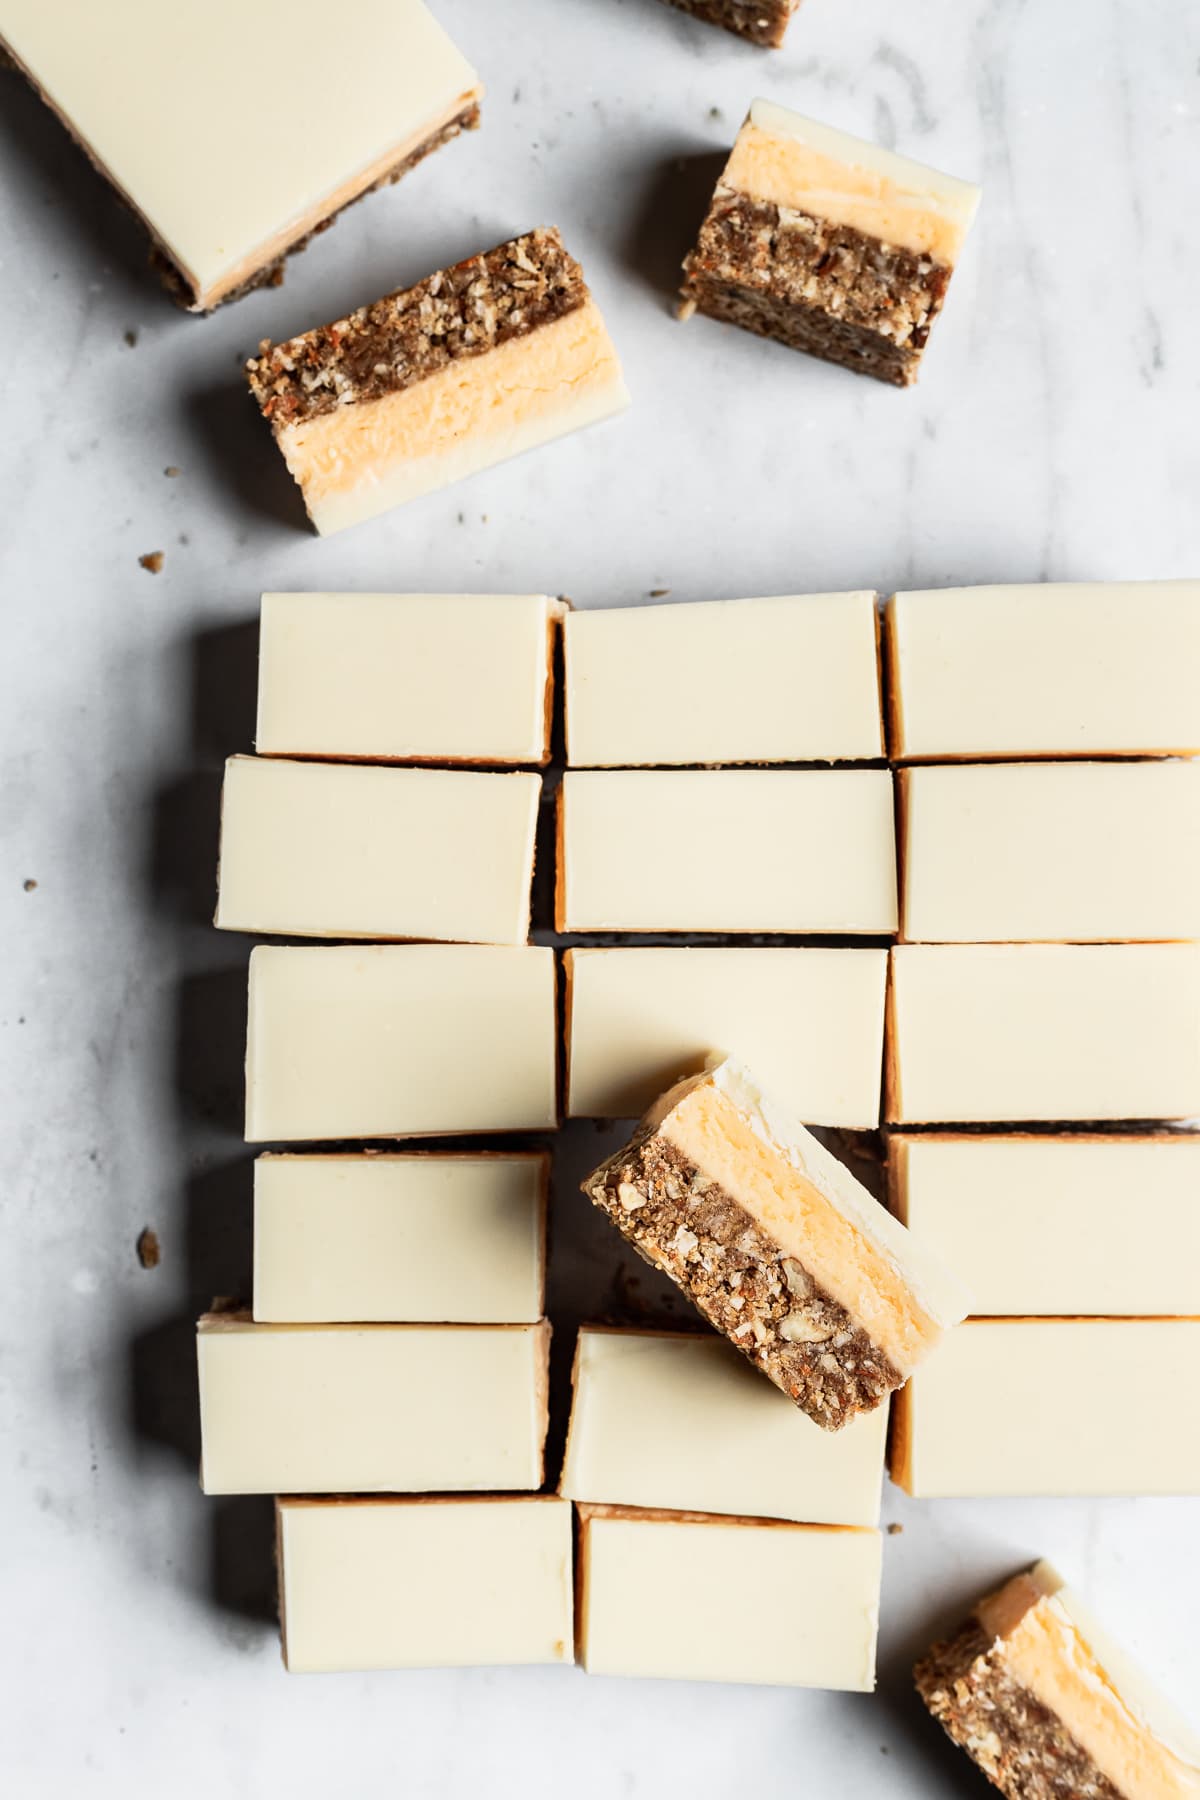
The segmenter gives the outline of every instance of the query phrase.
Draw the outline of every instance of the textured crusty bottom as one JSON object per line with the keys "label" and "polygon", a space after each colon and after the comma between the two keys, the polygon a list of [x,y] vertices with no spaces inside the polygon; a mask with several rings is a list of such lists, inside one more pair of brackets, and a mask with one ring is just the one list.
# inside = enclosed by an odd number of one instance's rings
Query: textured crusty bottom
{"label": "textured crusty bottom", "polygon": [[881,1403],[904,1378],[843,1307],[816,1284],[805,1268],[770,1239],[726,1190],[706,1176],[665,1138],[644,1130],[584,1182],[584,1191],[608,1216],[646,1261],[668,1274],[704,1316],[819,1425],[833,1431]]}
{"label": "textured crusty bottom", "polygon": [[908,386],[915,382],[922,352],[903,348],[874,332],[827,313],[816,306],[786,303],[760,293],[720,283],[694,282],[687,292],[697,311],[827,361],[896,386]]}
{"label": "textured crusty bottom", "polygon": [[936,1645],[915,1667],[914,1678],[920,1697],[953,1741],[968,1753],[996,1788],[1012,1800],[1126,1800],[1119,1789],[1105,1776],[1057,1717],[1005,1669],[1002,1649],[989,1638],[977,1620],[972,1619],[952,1638]]}
{"label": "textured crusty bottom", "polygon": [[667,0],[667,3],[704,21],[722,27],[764,47],[782,47],[789,22],[801,0]]}
{"label": "textured crusty bottom", "polygon": [[187,311],[210,312],[257,289],[283,285],[287,258],[303,251],[313,239],[331,227],[345,209],[382,187],[394,184],[426,157],[464,131],[478,128],[480,115],[478,102],[473,102],[370,184],[290,244],[282,253],[265,264],[244,282],[209,305],[201,306],[191,285],[162,245],[154,241],[149,254],[149,261],[172,298]]}
{"label": "textured crusty bottom", "polygon": [[694,248],[684,262],[684,310],[691,307],[895,385],[911,384],[933,322],[942,306],[952,270],[943,263],[805,212],[754,199],[737,190],[719,184]]}

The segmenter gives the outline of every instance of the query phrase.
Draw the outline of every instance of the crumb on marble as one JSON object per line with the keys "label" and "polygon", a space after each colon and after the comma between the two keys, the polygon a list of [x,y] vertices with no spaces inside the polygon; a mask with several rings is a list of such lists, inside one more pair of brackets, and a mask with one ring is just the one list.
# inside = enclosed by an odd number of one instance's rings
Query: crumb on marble
{"label": "crumb on marble", "polygon": [[127,329],[124,333],[124,341],[127,346],[131,348],[135,347],[138,341],[138,334],[136,330],[132,329]]}
{"label": "crumb on marble", "polygon": [[173,465],[165,467],[163,473],[168,478],[177,478],[181,473],[180,467]]}
{"label": "crumb on marble", "polygon": [[138,560],[141,567],[149,572],[156,574],[162,570],[165,560],[165,555],[161,550],[141,555]]}
{"label": "crumb on marble", "polygon": [[23,891],[27,893],[35,891],[38,886],[37,880],[33,878],[26,878],[23,883]]}
{"label": "crumb on marble", "polygon": [[887,1531],[888,1535],[899,1535],[903,1533],[904,1527],[902,1523],[896,1522],[892,1522],[887,1525]]}
{"label": "crumb on marble", "polygon": [[148,1225],[141,1232],[136,1241],[136,1249],[139,1262],[143,1269],[153,1269],[159,1265],[161,1258],[161,1249],[158,1234]]}

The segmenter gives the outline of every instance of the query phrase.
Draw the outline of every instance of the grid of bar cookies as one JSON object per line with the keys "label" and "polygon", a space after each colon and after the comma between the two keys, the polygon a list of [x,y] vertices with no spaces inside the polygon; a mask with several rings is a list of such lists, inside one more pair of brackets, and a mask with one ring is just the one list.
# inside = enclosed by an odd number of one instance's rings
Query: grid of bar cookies
{"label": "grid of bar cookies", "polygon": [[[434,1661],[579,1661],[596,1673],[867,1689],[872,1685],[880,1574],[879,1488],[890,1399],[892,1478],[914,1495],[1200,1490],[1195,1446],[1174,1428],[1174,1381],[1200,1378],[1200,948],[1195,583],[897,595],[881,609],[872,591],[579,612],[545,596],[265,595],[256,753],[226,768],[217,925],[286,939],[252,951],[246,1138],[271,1147],[256,1163],[253,1299],[200,1321],[204,1487],[276,1494],[287,1666],[396,1667]],[[698,1309],[695,1331],[589,1324],[580,1331],[562,1478],[545,1471],[548,1326],[543,1316],[548,1152],[539,1146],[561,1117],[644,1122],[584,1191]],[[771,1571],[772,1596],[737,1634],[715,1632],[689,1568]],[[531,942],[530,894],[560,666],[564,763],[541,839],[553,856],[554,927]],[[399,1624],[388,1598],[414,1561],[449,1583],[453,1633],[420,1602]],[[502,1555],[515,1588],[477,1608],[462,1539]],[[888,1213],[848,1166],[883,1126]],[[409,1141],[475,1137],[486,1149],[421,1149]]]}
{"label": "grid of bar cookies", "polygon": [[1200,944],[1200,716],[1193,677],[1200,646],[1196,583],[951,590],[895,595],[887,610],[901,843],[901,934],[891,960],[888,1105],[892,1206],[916,1234],[941,1251],[973,1290],[975,1318],[954,1334],[897,1401],[892,1476],[914,1495],[1188,1493],[1200,1488],[1196,1443],[1177,1429],[1176,1394],[1200,1375],[1200,1140],[1180,1127],[1200,1114]]}

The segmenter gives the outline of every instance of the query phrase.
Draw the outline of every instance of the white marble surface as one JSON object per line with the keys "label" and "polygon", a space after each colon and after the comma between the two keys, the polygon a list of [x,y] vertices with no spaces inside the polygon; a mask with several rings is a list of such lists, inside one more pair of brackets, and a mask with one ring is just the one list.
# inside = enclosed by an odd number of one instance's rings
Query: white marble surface
{"label": "white marble surface", "polygon": [[[0,1086],[6,1127],[0,1149],[6,1292],[0,1327],[4,1749],[13,1793],[202,1796],[230,1786],[266,1795],[613,1796],[730,1792],[926,1796],[985,1791],[908,1695],[910,1652],[984,1582],[1038,1552],[1058,1558],[1184,1704],[1200,1692],[1195,1548],[1200,1502],[909,1504],[888,1490],[884,1627],[876,1698],[634,1685],[557,1671],[286,1679],[271,1624],[266,1511],[256,1502],[204,1502],[196,1488],[190,1319],[205,1297],[246,1282],[248,1161],[237,1135],[243,946],[209,931],[216,765],[248,743],[254,600],[262,587],[535,588],[603,605],[667,587],[675,597],[1055,577],[1174,576],[1200,568],[1196,199],[1200,98],[1192,4],[1005,0],[806,0],[783,54],[759,53],[645,0],[439,0],[490,85],[484,129],[352,213],[292,266],[286,284],[203,321],[177,315],[142,269],[139,235],[15,78],[0,76],[0,298],[5,326],[2,510]],[[284,336],[539,220],[556,221],[584,260],[625,357],[636,406],[625,419],[340,537],[316,542],[239,386],[238,362],[264,332]],[[898,394],[702,321],[676,326],[667,294],[718,154],[759,91],[984,182],[984,205],[917,390]],[[624,1281],[569,1178],[598,1145],[588,1127],[568,1134],[556,1206],[556,1298],[566,1316],[602,1308]],[[133,1242],[146,1223],[162,1237],[161,1267],[140,1269]],[[136,559],[161,548],[167,565],[154,577]]]}

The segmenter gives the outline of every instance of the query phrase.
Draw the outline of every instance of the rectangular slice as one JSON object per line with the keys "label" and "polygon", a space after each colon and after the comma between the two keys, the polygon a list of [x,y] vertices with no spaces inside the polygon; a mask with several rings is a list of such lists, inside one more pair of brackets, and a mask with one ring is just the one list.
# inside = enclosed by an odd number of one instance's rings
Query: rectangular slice
{"label": "rectangular slice", "polygon": [[888,1118],[898,1124],[928,1123],[1185,1119],[1200,1113],[1200,946],[1192,944],[1030,945],[906,945],[892,951]]}
{"label": "rectangular slice", "polygon": [[543,1478],[550,1328],[544,1321],[534,1325],[272,1325],[255,1323],[245,1314],[213,1313],[200,1319],[197,1338],[202,1444],[201,1483],[206,1493],[403,1492],[538,1488]]}
{"label": "rectangular slice", "polygon": [[875,593],[859,592],[584,610],[569,614],[564,622],[567,761],[572,768],[872,760],[884,755]]}
{"label": "rectangular slice", "polygon": [[527,942],[541,776],[534,773],[375,767],[235,755],[227,761],[223,789],[216,926],[268,935],[523,944]]}
{"label": "rectangular slice", "polygon": [[1185,754],[1200,751],[1200,581],[1177,581],[989,586],[896,594],[887,605],[887,635],[891,665],[891,753],[904,759]]}
{"label": "rectangular slice", "polygon": [[946,1338],[938,1352],[900,1393],[893,1407],[891,1478],[914,1497],[1200,1494],[1200,1436],[1192,1427],[1191,1397],[1200,1389],[1200,1318],[1164,1320],[1102,1319],[1027,1319],[969,1320]]}
{"label": "rectangular slice", "polygon": [[246,364],[248,382],[320,534],[341,529],[625,409],[629,399],[613,345],[579,268],[553,228],[539,228],[280,345],[264,339],[259,356]]}
{"label": "rectangular slice", "polygon": [[885,770],[800,771],[771,769],[637,771],[567,771],[559,792],[559,852],[556,920],[559,931],[759,932],[887,935],[897,928],[896,865],[892,776]]}
{"label": "rectangular slice", "polygon": [[882,1545],[878,1531],[581,1505],[579,1512],[579,1659],[589,1674],[870,1691],[874,1688]]}
{"label": "rectangular slice", "polygon": [[1200,1134],[1178,1133],[1132,1136],[1009,1136],[924,1134],[892,1137],[889,1144],[890,1200],[896,1215],[959,1275],[971,1292],[973,1310],[980,1315],[1200,1315]]}
{"label": "rectangular slice", "polygon": [[929,765],[903,769],[898,774],[902,827],[903,937],[918,942],[1170,940],[1200,937],[1200,761],[1044,762]]}
{"label": "rectangular slice", "polygon": [[912,383],[979,201],[979,188],[759,98],[753,104],[718,183],[697,243],[684,262],[682,318],[696,310],[856,371],[901,386]]}
{"label": "rectangular slice", "polygon": [[431,150],[479,122],[480,81],[420,0],[363,0],[354,17],[355,37],[371,54],[353,56],[353,80],[330,79],[330,57],[319,53],[330,27],[328,8],[314,0],[211,0],[202,10],[137,0],[71,6],[66,26],[62,9],[40,0],[3,0],[0,41],[90,158],[149,229],[164,282],[191,311],[205,311],[258,285],[278,283],[286,254],[302,247],[346,205],[370,189],[397,179]]}
{"label": "rectangular slice", "polygon": [[543,1316],[549,1157],[539,1153],[462,1155],[361,1153],[340,1155],[263,1155],[255,1162],[253,1315],[258,1322],[395,1322],[534,1323]]}
{"label": "rectangular slice", "polygon": [[583,1189],[650,1264],[666,1273],[704,1316],[819,1425],[832,1432],[881,1404],[968,1310],[968,1293],[927,1247],[914,1238],[797,1119],[789,1105],[764,1093],[753,1076],[737,1063],[725,1062],[705,1075],[688,1078],[663,1096],[645,1117],[631,1142],[585,1180]]}
{"label": "rectangular slice", "polygon": [[790,20],[800,4],[800,0],[667,0],[669,4],[703,21],[722,27],[764,47],[782,47]]}
{"label": "rectangular slice", "polygon": [[582,1327],[577,1341],[571,1421],[560,1492],[576,1501],[863,1526],[878,1525],[887,1413],[882,1406],[835,1435],[821,1430],[756,1373],[718,1336]]}
{"label": "rectangular slice", "polygon": [[573,1663],[572,1516],[568,1502],[537,1495],[529,1498],[441,1499],[279,1499],[276,1512],[284,1664],[292,1672]]}
{"label": "rectangular slice", "polygon": [[553,700],[553,651],[558,622],[566,610],[565,603],[544,595],[329,593],[264,593],[261,602],[256,747],[259,754],[396,762],[423,761],[488,765],[543,765],[549,761]]}
{"label": "rectangular slice", "polygon": [[935,1645],[913,1670],[917,1689],[930,1712],[1001,1793],[1013,1800],[1058,1800],[1066,1794],[1114,1800],[1130,1795],[1151,1800],[1193,1800],[1200,1791],[1200,1739],[1103,1630],[1050,1563],[1042,1561],[984,1597],[954,1636]]}
{"label": "rectangular slice", "polygon": [[259,945],[250,956],[246,1072],[246,1138],[253,1142],[547,1130],[557,1125],[556,963],[551,948],[440,945],[283,947]]}
{"label": "rectangular slice", "polygon": [[872,949],[624,947],[567,951],[563,962],[567,989],[567,1109],[570,1116],[637,1118],[680,1075],[697,1072],[724,1056],[737,1055],[811,1123],[870,1131],[879,1124],[887,951]]}

